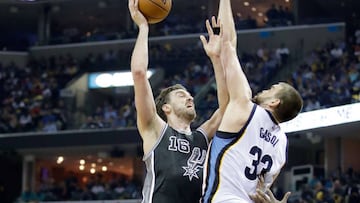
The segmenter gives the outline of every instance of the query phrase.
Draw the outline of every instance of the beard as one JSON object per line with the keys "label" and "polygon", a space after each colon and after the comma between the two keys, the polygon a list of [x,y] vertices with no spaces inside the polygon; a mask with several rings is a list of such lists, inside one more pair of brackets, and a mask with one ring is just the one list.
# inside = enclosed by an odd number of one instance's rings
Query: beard
{"label": "beard", "polygon": [[175,112],[175,115],[190,122],[191,122],[196,118],[196,114],[197,115],[195,110],[194,107],[192,108],[179,108],[175,109],[174,114]]}
{"label": "beard", "polygon": [[264,103],[264,102],[267,98],[264,94],[263,96],[261,92],[257,94],[252,98],[252,100],[253,102],[259,105],[263,103]]}
{"label": "beard", "polygon": [[256,95],[252,98],[252,102],[257,103],[255,104],[259,104],[259,97],[260,99],[259,94],[258,94]]}
{"label": "beard", "polygon": [[252,101],[258,105],[260,105],[260,106],[264,104],[266,104],[272,101],[275,97],[266,92],[261,92],[257,94],[252,98]]}

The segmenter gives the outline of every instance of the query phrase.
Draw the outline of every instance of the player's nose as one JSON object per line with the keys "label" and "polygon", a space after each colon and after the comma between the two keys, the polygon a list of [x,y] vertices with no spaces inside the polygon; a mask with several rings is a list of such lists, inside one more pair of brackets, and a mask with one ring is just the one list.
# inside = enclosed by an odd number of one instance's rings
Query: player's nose
{"label": "player's nose", "polygon": [[194,99],[190,94],[187,99],[188,100],[193,101]]}

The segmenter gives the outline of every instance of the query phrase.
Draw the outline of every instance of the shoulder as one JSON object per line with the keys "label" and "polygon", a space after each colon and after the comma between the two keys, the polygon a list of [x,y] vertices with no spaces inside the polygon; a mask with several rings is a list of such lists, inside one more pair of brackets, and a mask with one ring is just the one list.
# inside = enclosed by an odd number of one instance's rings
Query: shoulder
{"label": "shoulder", "polygon": [[253,110],[254,114],[255,114],[254,117],[257,117],[255,118],[260,119],[268,121],[273,122],[273,123],[278,125],[279,124],[276,120],[272,113],[268,110],[256,104],[255,103],[256,109]]}
{"label": "shoulder", "polygon": [[193,135],[195,139],[200,139],[206,141],[207,144],[209,144],[209,141],[208,136],[205,130],[200,127],[196,129],[197,130],[192,131],[192,135]]}

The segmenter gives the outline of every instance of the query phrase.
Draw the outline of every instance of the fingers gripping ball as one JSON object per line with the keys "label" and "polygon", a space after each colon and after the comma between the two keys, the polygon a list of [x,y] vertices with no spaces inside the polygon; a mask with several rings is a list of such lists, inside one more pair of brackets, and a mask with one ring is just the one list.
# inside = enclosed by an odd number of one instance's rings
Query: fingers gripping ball
{"label": "fingers gripping ball", "polygon": [[160,22],[166,18],[170,12],[172,5],[172,0],[139,0],[139,9],[144,16],[145,16],[148,21],[149,24],[154,24]]}

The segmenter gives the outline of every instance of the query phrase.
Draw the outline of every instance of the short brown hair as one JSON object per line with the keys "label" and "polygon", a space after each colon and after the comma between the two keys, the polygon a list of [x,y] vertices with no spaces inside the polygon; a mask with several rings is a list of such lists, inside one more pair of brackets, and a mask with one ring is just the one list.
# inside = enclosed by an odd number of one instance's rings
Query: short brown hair
{"label": "short brown hair", "polygon": [[168,98],[169,93],[175,90],[180,89],[186,90],[186,89],[183,85],[179,84],[175,84],[175,85],[170,86],[161,90],[160,94],[156,97],[155,101],[157,113],[163,120],[167,122],[167,118],[163,110],[162,111],[162,106],[168,102],[169,96]]}
{"label": "short brown hair", "polygon": [[274,113],[275,113],[276,117],[279,121],[280,122],[285,122],[290,120],[296,117],[303,107],[303,100],[301,96],[297,90],[293,87],[286,83],[282,82],[280,83],[282,86],[282,90],[277,93],[276,96],[280,101],[280,103],[277,107]]}

